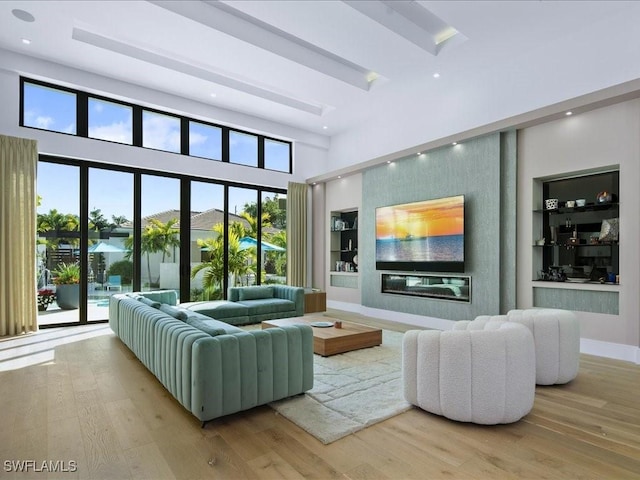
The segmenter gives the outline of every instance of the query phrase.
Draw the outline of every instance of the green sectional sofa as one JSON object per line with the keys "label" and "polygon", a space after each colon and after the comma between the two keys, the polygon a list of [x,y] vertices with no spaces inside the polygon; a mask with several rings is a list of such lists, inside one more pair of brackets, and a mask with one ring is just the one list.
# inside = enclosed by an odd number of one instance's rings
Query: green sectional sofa
{"label": "green sectional sofa", "polygon": [[109,306],[109,325],[115,333],[181,404],[203,423],[216,418],[305,392],[313,387],[313,335],[311,327],[305,325],[249,331],[245,331],[232,325],[177,306],[177,300],[175,291],[162,291],[111,295]]}
{"label": "green sectional sofa", "polygon": [[282,285],[260,285],[262,286],[232,287],[228,288],[228,301],[209,301],[184,303],[180,306],[218,320],[222,320],[233,325],[242,325],[258,323],[264,320],[300,316],[304,316],[304,288]]}

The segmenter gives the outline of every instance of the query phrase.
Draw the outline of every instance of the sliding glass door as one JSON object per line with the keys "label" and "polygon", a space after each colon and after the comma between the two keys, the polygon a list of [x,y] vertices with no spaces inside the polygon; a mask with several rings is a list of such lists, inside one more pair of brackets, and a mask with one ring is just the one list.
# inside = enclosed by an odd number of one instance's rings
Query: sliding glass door
{"label": "sliding glass door", "polygon": [[141,186],[141,223],[139,233],[140,237],[141,267],[141,287],[142,291],[162,289],[173,289],[179,292],[180,286],[180,271],[179,267],[180,251],[180,179],[153,175],[142,175]]}
{"label": "sliding glass door", "polygon": [[51,157],[43,157],[38,165],[38,297],[40,326],[79,324],[108,320],[109,297],[117,293],[166,289],[176,290],[180,301],[216,300],[225,298],[228,286],[286,282],[286,192],[264,191],[261,187],[233,185],[178,176],[170,176]]}
{"label": "sliding glass door", "polygon": [[88,270],[86,279],[87,289],[87,321],[108,320],[109,296],[115,293],[132,291],[134,257],[134,253],[131,247],[134,191],[133,193],[134,180],[132,173],[95,168],[88,168],[88,205],[87,234],[88,238],[87,257]]}
{"label": "sliding glass door", "polygon": [[38,325],[73,324],[80,322],[79,308],[80,304],[80,169],[76,166],[39,162],[37,176],[38,203],[37,210],[37,251]]}

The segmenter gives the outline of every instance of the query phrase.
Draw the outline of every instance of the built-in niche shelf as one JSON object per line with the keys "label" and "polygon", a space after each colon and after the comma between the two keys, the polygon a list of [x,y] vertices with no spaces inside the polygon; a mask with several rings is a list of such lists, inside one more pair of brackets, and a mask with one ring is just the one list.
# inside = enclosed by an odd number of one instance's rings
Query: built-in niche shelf
{"label": "built-in niche shelf", "polygon": [[[555,280],[566,277],[575,281],[584,280],[598,281],[603,278],[606,282],[609,274],[615,275],[619,273],[620,260],[619,256],[618,233],[614,236],[603,236],[604,229],[614,223],[616,230],[619,216],[619,171],[610,171],[589,175],[567,176],[561,179],[542,182],[542,197],[540,203],[534,211],[533,224],[534,235],[539,232],[533,240],[534,256],[534,280]],[[600,192],[605,192],[609,195],[603,199],[597,197]],[[551,198],[551,209],[545,202]]]}
{"label": "built-in niche shelf", "polygon": [[351,210],[349,211],[331,211],[330,230],[330,272],[354,273],[358,273],[358,211]]}

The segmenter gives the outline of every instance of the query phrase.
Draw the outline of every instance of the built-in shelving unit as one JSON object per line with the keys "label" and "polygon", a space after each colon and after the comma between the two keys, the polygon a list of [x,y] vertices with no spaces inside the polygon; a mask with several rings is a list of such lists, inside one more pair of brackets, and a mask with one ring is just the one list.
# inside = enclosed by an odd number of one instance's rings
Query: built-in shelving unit
{"label": "built-in shelving unit", "polygon": [[358,288],[358,210],[351,210],[347,211],[331,211],[330,224],[330,285],[333,286],[347,288]]}
{"label": "built-in shelving unit", "polygon": [[[561,308],[571,310],[618,315],[619,304],[619,269],[620,265],[619,244],[619,170],[585,175],[568,175],[562,178],[541,182],[540,202],[533,211],[533,302],[534,307]],[[550,206],[545,203],[547,199],[553,199]],[[616,233],[606,235],[607,231]]]}
{"label": "built-in shelving unit", "polygon": [[[609,284],[608,273],[617,274],[619,270],[619,246],[617,236],[602,238],[603,228],[609,223],[615,223],[619,217],[618,188],[620,174],[617,171],[552,181],[543,183],[543,199],[558,199],[558,206],[554,208],[545,208],[544,202],[539,209],[534,210],[534,231],[541,232],[540,238],[533,239],[533,248],[541,251],[543,255],[537,255],[539,261],[536,273],[538,280],[545,280],[545,275],[556,270],[575,281],[584,280],[598,281],[603,277]],[[599,192],[608,192],[608,197],[604,200],[596,198]],[[584,200],[584,205],[576,206],[576,200]]]}

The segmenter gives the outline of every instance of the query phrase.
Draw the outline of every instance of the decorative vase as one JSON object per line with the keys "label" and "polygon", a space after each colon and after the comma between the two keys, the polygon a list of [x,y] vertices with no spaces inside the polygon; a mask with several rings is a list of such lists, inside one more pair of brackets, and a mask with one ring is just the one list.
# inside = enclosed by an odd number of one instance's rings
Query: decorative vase
{"label": "decorative vase", "polygon": [[56,301],[59,307],[64,310],[71,310],[79,308],[79,284],[68,284],[66,285],[58,285],[56,289]]}

